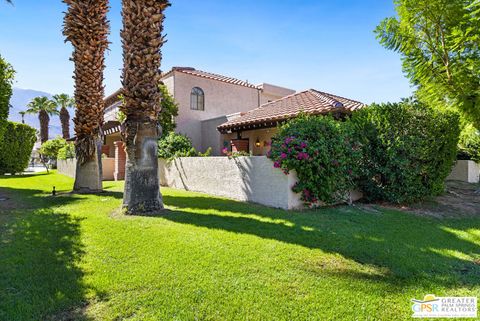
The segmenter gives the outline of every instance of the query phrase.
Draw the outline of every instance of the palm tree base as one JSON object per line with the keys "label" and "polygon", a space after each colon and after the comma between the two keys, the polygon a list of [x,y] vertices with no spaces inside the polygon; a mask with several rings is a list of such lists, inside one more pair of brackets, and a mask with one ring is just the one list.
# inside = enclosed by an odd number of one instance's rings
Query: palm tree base
{"label": "palm tree base", "polygon": [[94,160],[88,161],[84,164],[80,164],[80,162],[77,162],[76,174],[73,192],[80,194],[94,194],[102,192],[102,177],[101,164],[96,156]]}
{"label": "palm tree base", "polygon": [[126,143],[127,155],[124,198],[123,207],[126,214],[135,215],[151,215],[160,212],[164,209],[162,197],[160,191],[160,186],[158,170],[157,141],[158,137],[158,130],[156,122],[127,122],[126,131]]}
{"label": "palm tree base", "polygon": [[[126,215],[146,215],[151,216],[160,214],[164,209],[163,201],[161,196],[158,175],[158,168],[133,168],[127,164],[124,196],[123,203],[123,209]],[[158,161],[156,157],[154,161]]]}

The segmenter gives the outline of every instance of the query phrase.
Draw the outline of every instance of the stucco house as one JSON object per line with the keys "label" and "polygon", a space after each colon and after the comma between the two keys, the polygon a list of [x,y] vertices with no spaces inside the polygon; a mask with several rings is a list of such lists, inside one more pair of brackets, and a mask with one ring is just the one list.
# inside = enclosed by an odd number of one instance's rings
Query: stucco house
{"label": "stucco house", "polygon": [[[169,92],[179,105],[179,113],[176,118],[177,132],[187,135],[192,141],[195,148],[200,151],[212,148],[212,155],[220,155],[224,145],[221,134],[215,128],[227,121],[226,115],[247,111],[260,106],[264,104],[295,93],[294,90],[264,83],[257,86],[246,81],[198,70],[190,67],[174,67],[163,75],[162,80]],[[120,133],[120,125],[116,118],[121,101],[117,98],[121,93],[120,89],[105,99],[105,125],[103,129],[106,136],[105,144],[110,147],[104,149],[107,155],[114,157],[114,143],[121,140]]]}
{"label": "stucco house", "polygon": [[311,89],[292,94],[274,101],[267,102],[259,107],[246,112],[234,114],[227,116],[227,121],[217,127],[218,131],[222,133],[222,140],[225,142],[230,142],[230,148],[234,151],[240,151],[249,152],[256,156],[265,155],[269,149],[272,136],[276,133],[277,125],[290,119],[296,117],[301,113],[313,115],[332,114],[339,116],[350,114],[354,111],[364,107],[363,103],[350,99]]}

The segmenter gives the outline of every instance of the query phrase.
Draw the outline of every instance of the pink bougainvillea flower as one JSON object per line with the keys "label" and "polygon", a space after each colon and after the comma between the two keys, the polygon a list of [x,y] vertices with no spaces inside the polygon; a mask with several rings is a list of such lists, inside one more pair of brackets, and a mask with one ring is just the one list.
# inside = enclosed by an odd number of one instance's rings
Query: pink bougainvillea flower
{"label": "pink bougainvillea flower", "polygon": [[307,147],[307,143],[306,142],[302,142],[300,145],[301,148],[303,149]]}
{"label": "pink bougainvillea flower", "polygon": [[280,156],[281,159],[286,159],[288,155],[286,153],[282,152]]}
{"label": "pink bougainvillea flower", "polygon": [[308,160],[309,158],[309,154],[304,152],[301,152],[297,154],[297,159],[300,160]]}
{"label": "pink bougainvillea flower", "polygon": [[274,163],[274,167],[276,168],[280,168],[281,167],[281,163],[279,161],[275,161]]}

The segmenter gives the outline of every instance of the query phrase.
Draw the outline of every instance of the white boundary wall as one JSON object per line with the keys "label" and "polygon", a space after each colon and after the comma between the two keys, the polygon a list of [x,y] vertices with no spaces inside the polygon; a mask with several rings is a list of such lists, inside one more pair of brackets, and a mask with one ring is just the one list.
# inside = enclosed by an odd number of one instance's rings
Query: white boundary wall
{"label": "white boundary wall", "polygon": [[159,173],[161,185],[191,191],[200,192],[242,201],[246,201],[283,209],[297,209],[303,206],[299,195],[290,190],[296,181],[296,174],[284,175],[282,171],[274,168],[271,160],[264,156],[256,157],[240,157],[236,158],[220,157],[200,157],[178,158],[170,161],[159,159]]}
{"label": "white boundary wall", "polygon": [[[71,159],[63,160],[57,159],[57,169],[58,173],[74,178],[75,178],[76,166],[76,159]],[[114,180],[113,171],[114,173],[115,159],[113,158],[102,158],[103,181],[110,181]]]}
{"label": "white boundary wall", "polygon": [[451,174],[448,176],[447,180],[456,180],[471,183],[479,183],[480,169],[480,165],[470,160],[458,160],[453,169]]}

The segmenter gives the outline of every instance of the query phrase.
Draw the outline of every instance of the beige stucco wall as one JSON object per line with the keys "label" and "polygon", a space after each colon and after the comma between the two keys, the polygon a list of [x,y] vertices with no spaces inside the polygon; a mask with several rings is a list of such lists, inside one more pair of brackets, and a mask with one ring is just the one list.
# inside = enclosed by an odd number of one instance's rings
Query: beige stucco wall
{"label": "beige stucco wall", "polygon": [[[76,166],[76,159],[69,159],[65,160],[57,160],[57,169],[58,173],[74,178],[75,178]],[[103,158],[102,161],[103,180],[106,181],[114,180],[114,176],[113,176],[115,160],[114,158]]]}
{"label": "beige stucco wall", "polygon": [[284,175],[282,171],[274,168],[272,163],[267,157],[241,157],[235,158],[218,157],[178,158],[171,161],[159,160],[160,185],[192,191],[201,192],[242,201],[247,201],[278,208],[289,209],[301,208],[302,204],[299,195],[292,192],[291,187],[295,184],[296,178],[294,174]]}
{"label": "beige stucco wall", "polygon": [[120,133],[114,133],[116,134],[109,135],[105,137],[105,145],[109,146],[109,153],[108,157],[115,157],[115,147],[114,143],[117,141],[122,141],[122,138]]}
{"label": "beige stucco wall", "polygon": [[261,89],[260,101],[260,105],[262,105],[269,102],[277,100],[284,97],[295,93],[295,91],[293,90],[265,83],[264,83],[259,86]]}
{"label": "beige stucco wall", "polygon": [[479,183],[480,169],[480,165],[473,161],[467,160],[458,160],[453,169],[447,180],[456,180],[471,183]]}
{"label": "beige stucco wall", "polygon": [[[176,119],[177,127],[176,131],[185,134],[191,138],[195,148],[202,151],[206,146],[202,146],[202,136],[201,121],[219,117],[238,112],[246,111],[258,107],[260,91],[256,89],[227,83],[186,74],[179,72],[174,72],[174,97],[179,105],[179,114]],[[194,87],[199,87],[204,91],[205,97],[205,111],[190,110],[190,102],[191,92]],[[217,136],[220,137],[220,132]]]}

